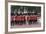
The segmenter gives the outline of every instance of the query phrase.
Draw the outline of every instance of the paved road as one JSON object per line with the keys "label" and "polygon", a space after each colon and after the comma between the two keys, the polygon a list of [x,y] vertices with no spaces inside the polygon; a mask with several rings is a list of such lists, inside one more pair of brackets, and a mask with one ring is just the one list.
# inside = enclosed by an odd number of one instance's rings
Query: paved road
{"label": "paved road", "polygon": [[30,28],[34,27],[32,28],[36,27],[40,27],[41,25],[41,23],[35,23],[37,24],[33,24],[27,25],[28,24],[24,25],[15,25],[10,28]]}

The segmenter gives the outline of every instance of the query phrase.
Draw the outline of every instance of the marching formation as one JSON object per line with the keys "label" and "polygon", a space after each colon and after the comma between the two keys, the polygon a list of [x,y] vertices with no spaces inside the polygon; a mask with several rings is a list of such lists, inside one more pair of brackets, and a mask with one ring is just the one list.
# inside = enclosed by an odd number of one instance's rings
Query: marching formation
{"label": "marching formation", "polygon": [[[11,11],[11,26],[14,25],[19,25],[28,24],[29,25],[37,22],[37,21],[40,17],[41,16],[40,13],[39,9],[41,9],[36,7],[35,9],[35,7],[31,7],[21,6],[17,6],[15,7],[10,7],[12,8]],[[38,13],[38,11],[39,11],[39,12]]]}

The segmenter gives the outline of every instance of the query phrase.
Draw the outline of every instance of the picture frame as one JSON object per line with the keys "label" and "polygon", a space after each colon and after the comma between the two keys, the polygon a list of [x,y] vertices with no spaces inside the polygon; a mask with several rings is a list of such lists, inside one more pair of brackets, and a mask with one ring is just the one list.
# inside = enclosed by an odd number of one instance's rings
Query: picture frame
{"label": "picture frame", "polygon": [[[44,28],[45,22],[44,23],[45,20],[45,15],[44,17],[45,13],[45,10],[44,12],[45,8],[45,4],[43,3],[33,2],[29,2],[17,1],[13,2],[15,1],[10,1],[12,2],[8,2],[8,32],[17,32],[15,33],[22,32],[31,32],[44,31],[45,30],[45,26]],[[27,6],[31,7],[33,7],[29,9],[33,10],[32,9],[34,6],[36,10],[37,7],[40,11],[41,9],[41,16],[40,14],[41,18],[41,26],[39,27],[32,27],[34,26],[30,27],[29,26],[24,28],[22,27],[17,27],[13,28],[15,27],[11,28],[11,22],[10,24],[11,20],[10,17],[11,19],[11,8],[12,10],[11,6],[14,7],[14,6],[18,7],[19,5],[19,8],[24,6],[25,7],[29,7]],[[34,24],[37,26],[39,24]],[[40,7],[40,8],[39,9],[39,7]],[[23,10],[24,10],[24,9],[23,8]],[[27,10],[27,9],[26,8],[26,10]],[[15,26],[16,26],[16,25],[15,24]],[[21,26],[22,26],[22,25],[21,24]]]}

